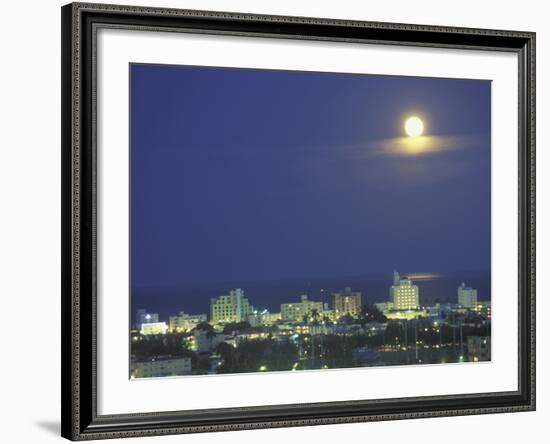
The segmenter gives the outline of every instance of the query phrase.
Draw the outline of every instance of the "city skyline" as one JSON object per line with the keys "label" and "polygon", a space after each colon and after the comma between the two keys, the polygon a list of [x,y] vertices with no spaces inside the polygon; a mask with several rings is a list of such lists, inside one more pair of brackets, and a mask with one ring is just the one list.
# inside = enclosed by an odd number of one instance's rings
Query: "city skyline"
{"label": "city skyline", "polygon": [[282,302],[278,312],[258,309],[241,288],[234,288],[210,300],[210,313],[190,313],[183,310],[167,319],[145,309],[137,309],[135,322],[130,330],[132,345],[130,364],[130,378],[137,378],[242,372],[321,369],[381,365],[487,361],[491,359],[491,302],[477,300],[477,290],[463,282],[457,288],[458,303],[437,303],[430,305],[420,303],[420,289],[411,278],[394,270],[388,299],[382,303],[368,304],[363,300],[361,292],[348,286],[331,294],[331,304],[313,300],[303,293],[298,299]]}
{"label": "city skyline", "polygon": [[[373,303],[382,302],[387,299],[388,289],[391,285],[393,277],[391,271],[384,277],[356,277],[337,279],[314,279],[305,284],[300,280],[276,282],[235,282],[204,286],[200,285],[183,288],[178,287],[141,289],[133,288],[132,305],[138,308],[146,307],[165,314],[185,309],[194,312],[208,312],[210,298],[216,297],[233,288],[243,288],[247,294],[258,297],[258,308],[274,311],[281,303],[290,298],[296,298],[303,294],[307,294],[311,297],[321,300],[325,303],[331,303],[331,293],[349,287],[362,292],[364,302]],[[477,275],[446,275],[431,273],[406,273],[402,276],[411,276],[421,290],[421,301],[432,302],[437,299],[444,303],[449,302],[457,302],[456,288],[464,281],[471,283],[479,290],[479,300],[491,300],[491,291],[490,272]]]}

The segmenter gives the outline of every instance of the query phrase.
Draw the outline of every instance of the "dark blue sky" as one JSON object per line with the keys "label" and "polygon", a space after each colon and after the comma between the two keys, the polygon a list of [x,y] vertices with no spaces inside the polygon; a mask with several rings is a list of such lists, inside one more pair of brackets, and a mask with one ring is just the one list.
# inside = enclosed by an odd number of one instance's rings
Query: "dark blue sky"
{"label": "dark blue sky", "polygon": [[[305,277],[332,278],[363,275],[390,275],[393,269],[422,272],[490,272],[490,122],[491,82],[482,80],[463,80],[150,65],[131,65],[131,251],[133,288],[174,287],[207,283],[297,279]],[[418,153],[395,150],[404,136],[403,120],[413,114],[421,116],[426,126],[427,148]]]}

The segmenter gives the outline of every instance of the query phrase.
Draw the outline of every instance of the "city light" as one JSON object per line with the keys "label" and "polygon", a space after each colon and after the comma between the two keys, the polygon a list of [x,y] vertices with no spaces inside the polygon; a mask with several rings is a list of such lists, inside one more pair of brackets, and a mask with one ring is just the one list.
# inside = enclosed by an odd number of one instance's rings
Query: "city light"
{"label": "city light", "polygon": [[[415,364],[436,364],[491,361],[490,322],[490,303],[483,301],[484,315],[477,309],[479,302],[472,308],[453,303],[419,304],[420,290],[409,277],[403,277],[395,270],[390,287],[390,301],[366,305],[361,300],[361,293],[347,288],[330,294],[332,305],[300,295],[298,302],[282,302],[280,312],[254,309],[251,302],[239,288],[211,300],[211,313],[189,314],[182,312],[163,321],[158,314],[139,311],[136,323],[130,331],[131,357],[131,378],[193,374],[283,371]],[[458,289],[458,294],[466,292],[471,299],[475,290],[462,284]],[[471,313],[476,315],[476,323],[464,322]]]}

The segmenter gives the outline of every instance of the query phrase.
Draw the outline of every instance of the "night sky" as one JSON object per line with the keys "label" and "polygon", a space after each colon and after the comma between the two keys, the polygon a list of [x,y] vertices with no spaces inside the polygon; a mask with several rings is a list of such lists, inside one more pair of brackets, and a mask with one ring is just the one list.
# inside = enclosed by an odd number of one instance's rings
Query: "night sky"
{"label": "night sky", "polygon": [[[490,273],[490,239],[491,82],[485,81],[344,74],[132,64],[131,71],[131,282],[133,290],[245,282],[279,281],[318,277],[389,276],[394,268],[414,272],[457,273]],[[418,115],[425,124],[425,134],[412,149],[402,127],[406,117]]]}

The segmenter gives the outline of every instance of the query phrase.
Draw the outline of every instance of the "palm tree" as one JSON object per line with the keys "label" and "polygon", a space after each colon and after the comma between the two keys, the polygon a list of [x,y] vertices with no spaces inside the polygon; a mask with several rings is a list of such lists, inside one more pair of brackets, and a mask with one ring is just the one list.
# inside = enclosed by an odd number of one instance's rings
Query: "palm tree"
{"label": "palm tree", "polygon": [[[312,352],[311,356],[312,362],[312,368],[315,368],[315,335],[314,331],[310,331],[311,343],[311,348]],[[311,312],[311,318],[312,320],[311,325],[315,327],[319,325],[319,319],[320,315],[317,309],[312,309]]]}
{"label": "palm tree", "polygon": [[318,325],[319,323],[319,317],[320,317],[319,313],[317,309],[312,309],[311,312],[312,325]]}

